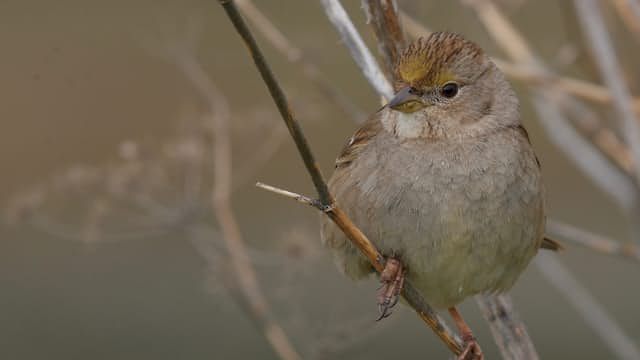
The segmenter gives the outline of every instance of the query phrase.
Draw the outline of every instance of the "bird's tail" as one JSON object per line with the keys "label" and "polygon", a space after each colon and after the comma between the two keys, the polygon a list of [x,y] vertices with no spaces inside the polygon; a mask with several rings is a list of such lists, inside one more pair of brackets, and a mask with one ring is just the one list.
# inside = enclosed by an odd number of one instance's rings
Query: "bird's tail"
{"label": "bird's tail", "polygon": [[559,242],[548,237],[544,237],[542,242],[540,248],[555,251],[559,251],[564,250],[564,246]]}

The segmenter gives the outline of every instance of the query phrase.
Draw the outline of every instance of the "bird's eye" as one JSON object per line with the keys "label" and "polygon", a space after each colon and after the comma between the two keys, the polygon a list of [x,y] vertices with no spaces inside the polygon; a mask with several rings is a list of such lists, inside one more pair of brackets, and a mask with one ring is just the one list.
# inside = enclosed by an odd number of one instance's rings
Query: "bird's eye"
{"label": "bird's eye", "polygon": [[450,82],[443,85],[440,91],[441,95],[447,98],[452,98],[458,94],[459,88],[458,84],[453,82]]}

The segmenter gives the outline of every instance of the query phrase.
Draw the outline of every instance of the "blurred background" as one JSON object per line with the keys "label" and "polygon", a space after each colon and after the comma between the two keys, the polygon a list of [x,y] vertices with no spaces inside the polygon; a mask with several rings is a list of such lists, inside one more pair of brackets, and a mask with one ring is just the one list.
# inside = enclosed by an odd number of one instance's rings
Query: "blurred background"
{"label": "blurred background", "polygon": [[[357,359],[421,357],[446,358],[450,353],[407,307],[398,306],[391,318],[376,323],[375,279],[356,284],[342,277],[319,243],[318,214],[312,209],[255,187],[256,180],[312,196],[313,187],[280,118],[243,45],[216,1],[67,1],[5,0],[0,2],[0,120],[0,200],[7,212],[0,231],[0,359],[278,359],[239,295],[216,214],[211,209],[215,162],[216,116],[228,117],[232,153],[232,208],[261,288],[277,320],[303,358]],[[256,6],[320,72],[320,78],[342,94],[349,104],[345,111],[322,92],[292,52],[286,57],[264,37],[256,37],[292,103],[325,175],[330,175],[336,155],[357,126],[358,115],[376,111],[381,101],[355,64],[317,1],[256,1]],[[542,164],[550,217],[623,242],[632,241],[639,217],[616,198],[619,188],[608,192],[549,136],[530,101],[532,81],[514,79],[527,129]],[[542,358],[602,359],[615,357],[600,336],[535,266],[530,266],[511,293]],[[555,73],[603,84],[572,1],[500,0],[494,4],[524,37],[539,59]],[[633,341],[640,342],[639,264],[566,243],[567,250],[557,256]],[[489,54],[507,59],[472,2],[404,1],[398,5],[430,29],[455,31],[480,44]],[[602,0],[599,4],[630,93],[638,93],[639,35],[621,16],[619,2]],[[488,327],[471,299],[460,307],[490,359],[499,357]],[[582,99],[600,126],[623,139],[613,106]],[[344,1],[354,23],[377,55],[375,40],[359,1]],[[629,181],[629,171],[604,158]]]}

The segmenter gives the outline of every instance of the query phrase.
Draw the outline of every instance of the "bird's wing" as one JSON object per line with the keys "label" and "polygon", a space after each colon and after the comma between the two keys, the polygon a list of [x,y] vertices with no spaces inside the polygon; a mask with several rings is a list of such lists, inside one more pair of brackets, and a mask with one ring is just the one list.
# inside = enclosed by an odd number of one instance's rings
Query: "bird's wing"
{"label": "bird's wing", "polygon": [[348,166],[357,158],[359,154],[371,141],[374,137],[382,131],[382,125],[380,121],[380,113],[376,113],[370,117],[365,122],[354,134],[348,141],[337,158],[335,164],[336,169],[341,169]]}

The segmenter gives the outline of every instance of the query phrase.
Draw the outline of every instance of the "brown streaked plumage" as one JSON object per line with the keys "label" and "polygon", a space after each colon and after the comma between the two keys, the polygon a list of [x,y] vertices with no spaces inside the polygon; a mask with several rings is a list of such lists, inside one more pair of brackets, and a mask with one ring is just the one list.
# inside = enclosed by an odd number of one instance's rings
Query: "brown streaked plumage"
{"label": "brown streaked plumage", "polygon": [[463,39],[457,34],[440,32],[432,34],[429,38],[421,38],[409,45],[400,58],[396,67],[397,76],[403,83],[421,87],[438,84],[450,80],[453,74],[457,72],[457,64],[468,66],[482,61],[484,55],[482,49],[470,42]]}

